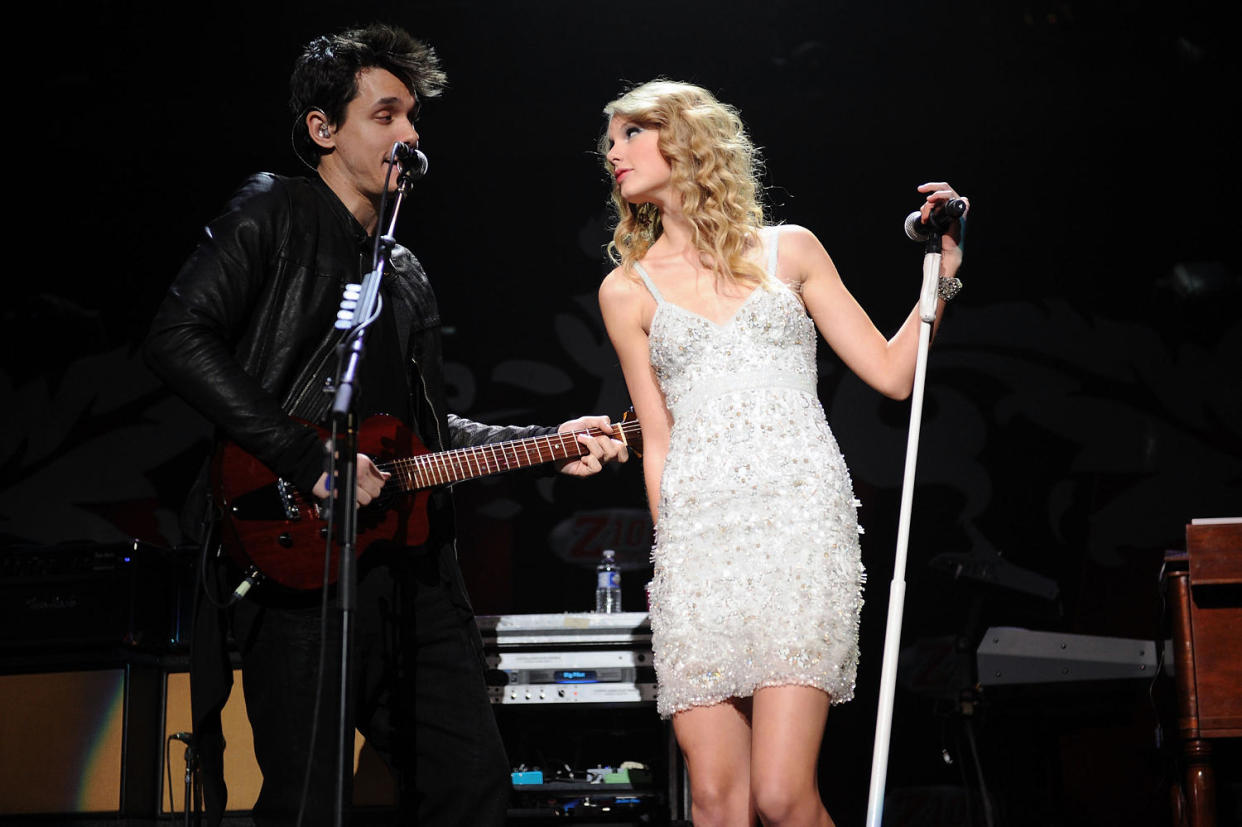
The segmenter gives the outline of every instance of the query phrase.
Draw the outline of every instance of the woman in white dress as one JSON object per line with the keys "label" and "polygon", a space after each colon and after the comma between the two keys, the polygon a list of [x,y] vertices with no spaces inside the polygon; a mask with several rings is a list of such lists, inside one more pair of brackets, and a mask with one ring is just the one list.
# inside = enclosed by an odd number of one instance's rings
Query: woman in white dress
{"label": "woman in white dress", "polygon": [[[853,298],[815,234],[798,226],[767,227],[758,195],[756,152],[736,111],[697,86],[660,80],[638,86],[607,106],[608,128],[601,142],[618,217],[610,252],[617,264],[598,291],[602,313],[642,427],[647,495],[656,530],[653,579],[648,589],[661,714],[670,717],[688,768],[695,826],[768,824],[832,825],[817,791],[817,761],[829,705],[852,699],[858,654],[857,631],[863,576],[850,477],[816,396],[816,330],[850,369],[884,395],[903,400],[912,390],[918,342],[917,306],[891,340],[884,337]],[[945,235],[938,312],[957,289],[961,252],[955,238]],[[922,184],[924,220],[956,194],[947,183]]]}

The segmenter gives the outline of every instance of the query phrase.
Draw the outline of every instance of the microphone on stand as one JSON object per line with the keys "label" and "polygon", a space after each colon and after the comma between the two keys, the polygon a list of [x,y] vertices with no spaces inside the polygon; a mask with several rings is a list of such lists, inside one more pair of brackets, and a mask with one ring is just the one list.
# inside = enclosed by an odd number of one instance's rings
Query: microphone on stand
{"label": "microphone on stand", "polygon": [[967,203],[964,199],[955,198],[935,207],[928,222],[922,220],[920,210],[910,213],[905,220],[904,227],[906,235],[913,241],[921,242],[926,241],[932,233],[942,234],[948,230],[951,225],[966,213]]}
{"label": "microphone on stand", "polygon": [[420,179],[428,172],[428,160],[425,154],[418,149],[402,142],[397,142],[394,146],[391,155],[394,161],[398,163],[401,169],[399,181],[403,183],[412,183]]}

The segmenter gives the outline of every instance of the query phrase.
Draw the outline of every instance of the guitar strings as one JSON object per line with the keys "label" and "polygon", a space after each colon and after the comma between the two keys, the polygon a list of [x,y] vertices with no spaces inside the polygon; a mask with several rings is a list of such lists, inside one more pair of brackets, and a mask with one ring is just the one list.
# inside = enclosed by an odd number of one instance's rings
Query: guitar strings
{"label": "guitar strings", "polygon": [[[435,485],[458,481],[471,476],[491,474],[572,456],[568,453],[563,457],[556,456],[556,447],[568,452],[568,446],[581,447],[575,438],[580,435],[613,435],[615,430],[590,429],[545,435],[507,443],[495,443],[456,449],[444,452],[390,460],[377,464],[378,469],[398,477],[407,490],[431,487]],[[628,439],[642,431],[637,421],[625,421],[618,424],[622,435]],[[536,459],[531,458],[530,446],[535,449]],[[582,449],[576,456],[585,456],[586,450]],[[546,447],[540,447],[540,441],[545,441]],[[506,450],[512,453],[512,459],[507,455]],[[552,456],[544,456],[545,449]],[[522,462],[524,453],[526,462]]]}
{"label": "guitar strings", "polygon": [[[543,456],[544,448],[538,447],[541,440],[547,443],[546,448],[555,454],[555,447],[559,443],[561,450],[566,450],[567,438],[582,435],[605,435],[604,431],[597,429],[586,430],[544,435],[515,441],[511,443],[494,443],[451,450],[434,454],[427,454],[387,461],[378,465],[382,470],[406,465],[413,466],[463,468],[463,463],[469,473],[485,468],[497,470],[521,466],[520,447],[530,465],[549,460]],[[641,430],[636,422],[620,423],[624,437],[632,437]],[[538,460],[531,460],[527,446],[535,446],[538,456]],[[518,464],[513,464],[505,453],[506,449],[512,453]],[[569,446],[578,446],[577,440],[568,440]],[[578,456],[585,455],[583,450]],[[550,459],[559,459],[554,455]]]}

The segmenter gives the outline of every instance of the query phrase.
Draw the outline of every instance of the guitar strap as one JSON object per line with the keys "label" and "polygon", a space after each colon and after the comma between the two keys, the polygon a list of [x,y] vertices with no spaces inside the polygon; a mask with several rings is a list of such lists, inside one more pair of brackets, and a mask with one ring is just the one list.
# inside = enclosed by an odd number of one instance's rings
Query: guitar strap
{"label": "guitar strap", "polygon": [[282,402],[281,407],[287,414],[315,423],[323,422],[332,405],[332,394],[327,392],[328,384],[335,374],[337,360],[336,355],[338,347],[344,339],[344,332],[333,329],[317,350],[312,360],[293,384],[289,393]]}

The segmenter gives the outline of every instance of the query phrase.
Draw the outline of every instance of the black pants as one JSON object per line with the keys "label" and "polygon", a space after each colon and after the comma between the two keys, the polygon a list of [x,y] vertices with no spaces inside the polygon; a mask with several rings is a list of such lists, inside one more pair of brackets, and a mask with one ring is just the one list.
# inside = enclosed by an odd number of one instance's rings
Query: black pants
{"label": "black pants", "polygon": [[[483,657],[473,617],[452,602],[449,581],[439,570],[435,555],[424,555],[401,566],[375,565],[360,571],[352,660],[356,724],[371,745],[389,764],[398,778],[401,823],[431,827],[503,825],[510,790],[509,769],[486,689]],[[320,658],[320,613],[317,606],[251,606],[235,611],[234,632],[242,653],[245,697],[264,783],[253,813],[258,827],[295,824],[311,745],[316,675]],[[339,730],[339,614],[329,611],[324,665],[325,679],[302,824],[332,824],[335,812],[335,786]]]}

